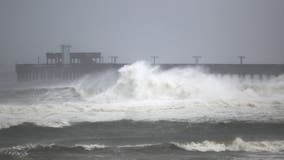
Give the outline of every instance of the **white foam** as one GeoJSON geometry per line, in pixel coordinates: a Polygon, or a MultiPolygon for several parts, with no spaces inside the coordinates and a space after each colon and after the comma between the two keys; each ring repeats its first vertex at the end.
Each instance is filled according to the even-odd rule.
{"type": "Polygon", "coordinates": [[[55,145],[53,144],[46,145],[32,144],[27,144],[23,145],[19,145],[11,147],[6,148],[2,148],[0,149],[0,153],[3,154],[15,157],[19,157],[21,159],[27,156],[28,156],[28,151],[32,149],[34,149],[38,147],[51,147],[55,145]]]}
{"type": "MultiPolygon", "coordinates": [[[[181,143],[173,142],[170,143],[174,145],[179,148],[187,151],[210,152],[223,152],[227,151],[234,152],[249,152],[256,153],[260,152],[277,153],[284,153],[284,140],[267,141],[269,140],[263,141],[246,141],[240,138],[236,138],[236,139],[230,142],[222,142],[210,141],[206,140],[201,142],[181,143]]],[[[3,154],[20,157],[24,157],[27,156],[30,150],[35,149],[39,147],[46,148],[51,148],[57,145],[53,144],[42,145],[30,144],[22,145],[6,148],[1,148],[0,153],[3,154]]],[[[76,147],[81,147],[87,151],[91,151],[95,149],[116,148],[141,148],[154,146],[159,145],[164,145],[161,143],[155,143],[153,144],[140,144],[126,145],[110,146],[102,144],[76,144],[71,146],[71,148],[76,147]]],[[[64,146],[67,147],[69,146],[64,146]]]]}
{"type": "Polygon", "coordinates": [[[206,152],[211,151],[215,152],[234,151],[257,152],[271,152],[275,153],[284,151],[284,141],[245,141],[240,138],[236,138],[233,142],[229,143],[222,143],[211,141],[204,141],[199,143],[195,143],[195,142],[185,144],[179,143],[172,143],[176,145],[176,146],[185,150],[191,151],[195,151],[206,152]]]}
{"type": "Polygon", "coordinates": [[[124,148],[141,148],[151,146],[158,145],[161,143],[157,143],[155,144],[141,144],[125,145],[111,146],[100,144],[76,144],[73,146],[78,147],[82,147],[86,150],[90,151],[96,149],[113,148],[111,147],[124,148]]]}
{"type": "MultiPolygon", "coordinates": [[[[232,100],[245,101],[260,99],[269,97],[275,100],[283,100],[284,86],[284,81],[283,83],[284,76],[263,81],[241,79],[237,77],[223,76],[218,76],[204,72],[201,68],[185,68],[181,69],[175,68],[170,70],[162,71],[156,66],[154,67],[144,62],[138,62],[131,65],[125,66],[119,70],[119,78],[115,84],[100,94],[91,91],[96,90],[102,85],[94,85],[86,90],[82,89],[82,85],[80,85],[79,89],[86,98],[92,98],[97,101],[109,99],[113,101],[116,100],[120,101],[125,100],[157,100],[185,100],[183,99],[199,100],[207,102],[211,100],[224,101],[232,100]]],[[[86,84],[88,87],[93,82],[88,78],[86,84]]],[[[97,79],[95,79],[93,83],[98,84],[97,79]]]]}
{"type": "Polygon", "coordinates": [[[75,147],[82,147],[86,150],[90,151],[94,149],[101,149],[106,148],[109,146],[98,144],[76,144],[75,147]]]}
{"type": "Polygon", "coordinates": [[[256,79],[252,80],[236,78],[228,76],[219,76],[208,74],[200,69],[190,68],[174,69],[163,71],[144,62],[139,62],[124,67],[119,70],[119,75],[117,81],[113,81],[113,77],[115,73],[109,72],[105,74],[84,77],[83,79],[71,85],[74,89],[65,89],[57,95],[58,88],[44,95],[48,99],[41,103],[21,104],[0,104],[0,128],[5,128],[27,122],[34,123],[41,126],[58,127],[63,127],[75,122],[85,122],[112,121],[125,119],[155,121],[160,120],[198,122],[215,121],[213,122],[240,121],[270,121],[284,122],[284,76],[275,77],[270,79],[260,80],[256,79]],[[67,92],[74,92],[74,90],[80,94],[83,100],[79,100],[67,99],[74,95],[67,92]],[[55,101],[61,97],[65,100],[55,101]],[[67,96],[61,94],[71,94],[67,96]],[[52,98],[54,96],[59,98],[52,98]]]}
{"type": "Polygon", "coordinates": [[[126,145],[122,145],[116,147],[123,148],[138,148],[149,147],[150,146],[161,145],[161,143],[155,143],[151,144],[140,144],[126,145]]]}

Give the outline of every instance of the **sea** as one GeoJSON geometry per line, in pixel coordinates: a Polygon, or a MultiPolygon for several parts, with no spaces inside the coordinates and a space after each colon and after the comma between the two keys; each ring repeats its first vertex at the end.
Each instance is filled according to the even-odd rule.
{"type": "Polygon", "coordinates": [[[140,61],[123,67],[118,70],[108,70],[94,74],[90,74],[71,82],[36,82],[16,83],[12,85],[0,85],[0,160],[284,160],[284,75],[264,77],[255,76],[219,75],[209,73],[202,67],[181,67],[164,70],[157,66],[153,66],[146,62],[140,61]]]}

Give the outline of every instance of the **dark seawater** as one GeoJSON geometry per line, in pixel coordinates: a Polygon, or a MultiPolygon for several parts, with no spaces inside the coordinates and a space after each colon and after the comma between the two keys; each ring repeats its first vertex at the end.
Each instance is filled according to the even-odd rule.
{"type": "Polygon", "coordinates": [[[210,75],[200,70],[188,68],[163,71],[140,62],[120,69],[119,76],[110,71],[100,75],[89,75],[73,83],[49,84],[17,84],[17,86],[0,88],[0,160],[129,160],[163,160],[167,159],[176,160],[259,160],[267,159],[272,160],[284,160],[284,77],[280,76],[263,79],[248,79],[229,76],[220,76],[210,75]]]}
{"type": "Polygon", "coordinates": [[[38,160],[61,159],[129,159],[261,159],[284,159],[284,154],[281,152],[284,151],[284,124],[270,123],[242,123],[238,122],[213,124],[203,123],[192,124],[185,122],[174,122],[166,121],[148,122],[125,120],[110,122],[84,123],[74,124],[71,126],[60,128],[41,127],[28,123],[0,130],[1,149],[0,154],[1,159],[34,159],[38,160]],[[202,151],[202,144],[194,149],[182,145],[191,144],[191,142],[200,143],[204,143],[203,147],[209,151],[202,151]],[[214,148],[220,148],[220,144],[225,144],[227,148],[221,148],[222,151],[214,151],[214,148]],[[207,144],[203,142],[206,140],[212,142],[212,144],[207,144]]]}

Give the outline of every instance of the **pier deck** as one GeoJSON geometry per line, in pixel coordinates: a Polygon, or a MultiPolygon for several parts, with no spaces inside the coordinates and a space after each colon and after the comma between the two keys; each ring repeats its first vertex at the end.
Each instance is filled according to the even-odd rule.
{"type": "MultiPolygon", "coordinates": [[[[103,72],[110,69],[114,69],[117,70],[127,64],[122,64],[100,63],[94,64],[17,64],[16,67],[17,78],[19,82],[31,81],[40,80],[74,80],[79,78],[85,75],[90,73],[103,72]]],[[[227,75],[252,76],[256,75],[262,77],[263,75],[270,76],[276,76],[284,73],[284,64],[157,64],[163,69],[169,69],[177,67],[199,67],[203,68],[210,73],[215,74],[227,75]]]]}

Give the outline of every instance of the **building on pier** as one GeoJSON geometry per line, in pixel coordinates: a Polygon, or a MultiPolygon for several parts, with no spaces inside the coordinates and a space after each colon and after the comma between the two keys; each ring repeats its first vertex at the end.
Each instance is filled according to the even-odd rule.
{"type": "MultiPolygon", "coordinates": [[[[94,73],[105,72],[106,70],[113,69],[117,70],[127,64],[116,63],[116,58],[109,63],[103,63],[103,58],[100,52],[70,52],[71,45],[62,45],[62,52],[54,53],[46,53],[46,64],[17,64],[16,67],[17,78],[19,82],[34,81],[39,81],[61,80],[68,81],[77,79],[85,75],[90,73],[94,73]]],[[[186,67],[200,67],[204,68],[207,72],[211,74],[222,75],[236,75],[240,77],[266,77],[277,76],[284,73],[284,64],[201,64],[197,63],[195,64],[159,64],[160,68],[163,70],[179,67],[183,68],[186,67]]]]}
{"type": "MultiPolygon", "coordinates": [[[[101,63],[102,61],[101,53],[99,52],[70,52],[68,58],[69,56],[69,61],[66,63],[66,61],[65,60],[65,64],[89,64],[97,63],[101,63]]],[[[46,64],[63,64],[64,62],[64,54],[62,53],[46,53],[46,64]]]]}

